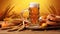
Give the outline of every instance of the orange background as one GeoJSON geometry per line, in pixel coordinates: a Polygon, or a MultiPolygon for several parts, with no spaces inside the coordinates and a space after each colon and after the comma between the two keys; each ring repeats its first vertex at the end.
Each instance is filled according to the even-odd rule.
{"type": "Polygon", "coordinates": [[[53,8],[53,10],[49,7],[54,7],[56,12],[55,13],[55,14],[60,15],[60,0],[0,0],[0,18],[2,14],[3,15],[4,12],[7,6],[10,4],[10,8],[14,6],[14,8],[10,11],[9,15],[11,15],[13,11],[14,12],[17,14],[20,14],[21,11],[28,8],[29,7],[29,3],[32,2],[36,2],[40,4],[40,15],[50,14],[52,12],[53,14],[54,10],[53,8]]]}

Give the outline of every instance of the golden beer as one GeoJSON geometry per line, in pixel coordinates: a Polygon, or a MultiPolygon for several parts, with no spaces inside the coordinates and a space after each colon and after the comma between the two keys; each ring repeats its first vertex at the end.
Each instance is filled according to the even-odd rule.
{"type": "Polygon", "coordinates": [[[34,24],[38,24],[39,22],[39,4],[37,3],[30,3],[29,10],[29,18],[31,23],[34,24]]]}

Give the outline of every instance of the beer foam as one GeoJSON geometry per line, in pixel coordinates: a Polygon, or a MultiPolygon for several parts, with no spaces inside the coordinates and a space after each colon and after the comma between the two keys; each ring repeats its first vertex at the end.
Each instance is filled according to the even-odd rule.
{"type": "Polygon", "coordinates": [[[32,4],[31,2],[29,7],[39,7],[39,4],[37,3],[32,2],[32,4]]]}

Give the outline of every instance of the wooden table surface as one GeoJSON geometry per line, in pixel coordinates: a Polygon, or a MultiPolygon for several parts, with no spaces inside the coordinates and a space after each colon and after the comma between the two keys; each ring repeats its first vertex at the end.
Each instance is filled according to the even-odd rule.
{"type": "Polygon", "coordinates": [[[60,30],[50,30],[38,31],[34,31],[28,30],[20,31],[8,32],[6,31],[8,30],[0,30],[0,34],[60,34],[60,30]]]}

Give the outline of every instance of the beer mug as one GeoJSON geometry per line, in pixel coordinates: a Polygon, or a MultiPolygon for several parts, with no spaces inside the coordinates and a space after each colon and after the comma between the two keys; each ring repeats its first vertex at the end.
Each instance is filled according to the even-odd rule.
{"type": "Polygon", "coordinates": [[[34,25],[40,24],[39,23],[39,4],[37,3],[30,3],[29,10],[29,21],[34,25]]]}
{"type": "Polygon", "coordinates": [[[28,21],[29,15],[29,10],[28,9],[24,9],[21,13],[21,15],[22,19],[26,21],[27,19],[28,21]]]}

